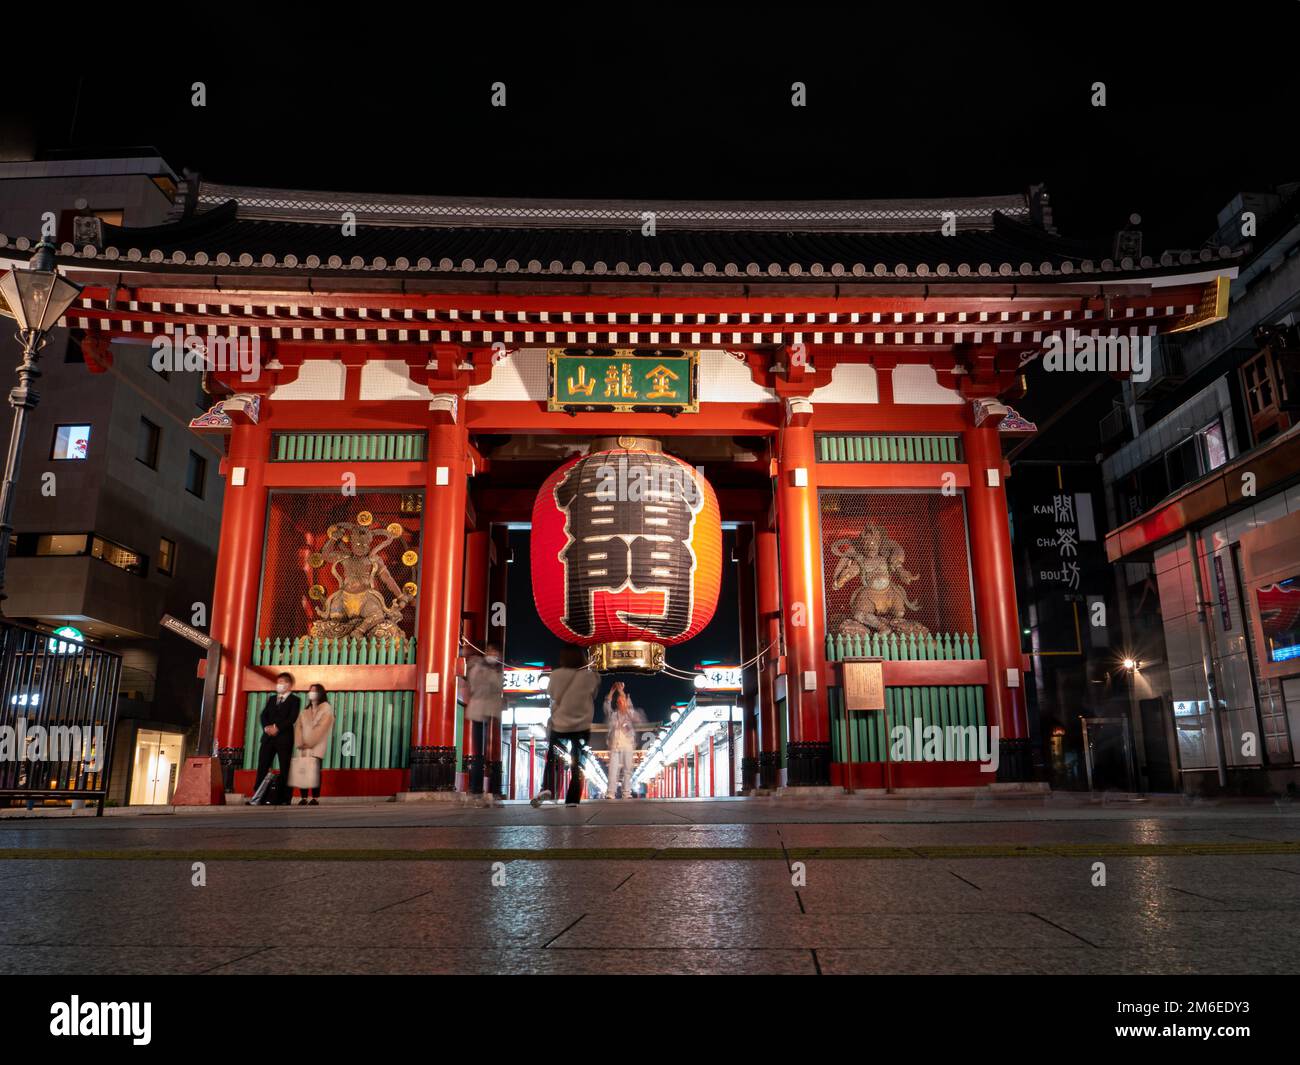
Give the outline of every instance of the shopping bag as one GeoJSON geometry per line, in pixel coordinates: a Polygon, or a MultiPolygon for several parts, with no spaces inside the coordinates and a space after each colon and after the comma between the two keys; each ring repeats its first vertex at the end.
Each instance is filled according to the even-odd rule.
{"type": "Polygon", "coordinates": [[[290,788],[314,789],[320,786],[321,760],[313,756],[294,755],[291,759],[288,776],[288,784],[290,788]]]}

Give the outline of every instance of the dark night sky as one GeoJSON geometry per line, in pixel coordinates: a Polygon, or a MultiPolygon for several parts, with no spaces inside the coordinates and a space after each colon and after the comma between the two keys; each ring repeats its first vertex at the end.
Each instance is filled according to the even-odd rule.
{"type": "Polygon", "coordinates": [[[559,7],[527,17],[497,8],[478,25],[409,13],[379,25],[334,23],[320,35],[297,24],[288,39],[263,22],[231,21],[238,35],[221,46],[223,27],[210,23],[175,46],[138,57],[115,49],[112,61],[52,65],[71,72],[36,91],[37,67],[1,103],[0,144],[8,153],[154,144],[173,163],[221,181],[302,188],[454,194],[688,198],[820,198],[1003,193],[1046,182],[1062,233],[1082,237],[1110,233],[1136,210],[1155,245],[1196,246],[1214,228],[1213,215],[1241,186],[1267,186],[1300,174],[1292,122],[1300,92],[1288,54],[1300,28],[1300,4],[1240,3],[1212,19],[1185,5],[1089,4],[1052,17],[1050,5],[983,4],[946,8],[931,4],[909,21],[867,5],[840,11],[654,6],[646,9],[559,7]],[[190,84],[199,79],[207,85],[207,107],[190,106],[190,84]],[[792,81],[807,83],[808,107],[789,106],[792,81]],[[507,108],[489,106],[494,81],[507,84],[507,108]],[[1106,82],[1107,107],[1091,107],[1091,84],[1106,82]]]}
{"type": "MultiPolygon", "coordinates": [[[[1194,5],[1129,4],[1062,5],[1063,19],[1048,5],[918,5],[910,22],[870,4],[826,11],[810,7],[557,6],[526,16],[494,6],[479,25],[404,11],[377,24],[322,13],[320,34],[295,22],[291,38],[245,16],[178,35],[173,44],[136,57],[114,45],[111,61],[52,61],[46,78],[37,62],[15,76],[0,102],[0,159],[152,144],[173,164],[219,181],[293,188],[447,194],[628,198],[808,199],[1003,194],[1046,183],[1060,232],[1077,238],[1110,235],[1135,211],[1142,215],[1148,250],[1197,246],[1215,229],[1215,214],[1236,192],[1300,178],[1300,153],[1293,127],[1300,90],[1291,56],[1300,26],[1300,4],[1238,3],[1213,15],[1194,5]],[[808,107],[789,105],[794,80],[806,82],[808,107]],[[191,82],[207,84],[207,107],[190,106],[191,82]],[[491,85],[505,82],[508,107],[490,107],[491,85]],[[1107,107],[1090,105],[1094,81],[1106,84],[1107,107]]],[[[675,657],[679,666],[735,645],[734,573],[713,629],[675,657]]],[[[508,658],[553,657],[549,634],[514,613],[508,658]]],[[[663,681],[640,689],[651,714],[689,691],[663,681]]],[[[527,601],[524,565],[515,565],[511,602],[527,601]]]]}

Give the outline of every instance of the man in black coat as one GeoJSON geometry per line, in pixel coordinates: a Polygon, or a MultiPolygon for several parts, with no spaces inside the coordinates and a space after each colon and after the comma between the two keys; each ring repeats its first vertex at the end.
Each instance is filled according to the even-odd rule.
{"type": "MultiPolygon", "coordinates": [[[[276,803],[286,805],[291,802],[292,790],[288,785],[288,773],[293,750],[294,725],[299,714],[300,700],[293,692],[294,677],[286,672],[277,676],[276,691],[268,699],[260,715],[263,735],[261,740],[254,794],[269,772],[273,760],[278,760],[280,777],[276,803]]],[[[268,800],[264,798],[261,804],[266,804],[268,800]]]]}

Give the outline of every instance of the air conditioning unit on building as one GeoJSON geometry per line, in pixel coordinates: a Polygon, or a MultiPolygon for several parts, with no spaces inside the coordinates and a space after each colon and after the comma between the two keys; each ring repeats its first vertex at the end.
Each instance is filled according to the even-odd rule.
{"type": "Polygon", "coordinates": [[[1122,404],[1114,403],[1111,409],[1099,422],[1099,440],[1102,445],[1118,441],[1127,435],[1128,421],[1126,408],[1122,404]]]}
{"type": "Polygon", "coordinates": [[[1134,382],[1135,397],[1141,402],[1152,402],[1179,388],[1187,379],[1186,365],[1180,341],[1166,336],[1159,336],[1152,347],[1152,362],[1150,376],[1145,382],[1134,382]]]}

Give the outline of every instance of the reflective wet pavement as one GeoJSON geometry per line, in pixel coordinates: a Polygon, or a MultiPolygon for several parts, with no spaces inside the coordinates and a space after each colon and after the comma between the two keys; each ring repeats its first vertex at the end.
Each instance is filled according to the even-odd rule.
{"type": "Polygon", "coordinates": [[[130,972],[911,973],[1295,973],[1300,965],[1300,806],[1268,803],[1098,804],[1060,796],[1044,800],[767,800],[716,802],[595,803],[577,808],[469,810],[447,804],[375,805],[0,819],[0,891],[7,919],[0,933],[0,971],[7,973],[130,972]]]}

